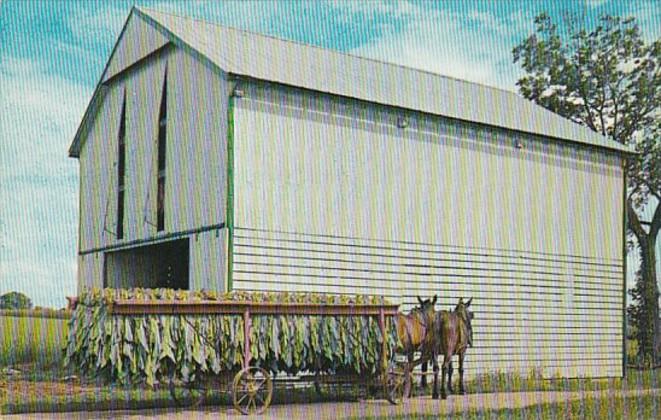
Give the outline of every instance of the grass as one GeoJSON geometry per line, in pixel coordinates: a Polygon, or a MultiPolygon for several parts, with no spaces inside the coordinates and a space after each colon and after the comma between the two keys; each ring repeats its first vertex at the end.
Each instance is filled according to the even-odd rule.
{"type": "MultiPolygon", "coordinates": [[[[560,403],[544,404],[538,404],[520,408],[511,408],[495,410],[469,410],[464,412],[444,415],[444,418],[451,419],[480,420],[494,420],[541,419],[545,420],[566,419],[656,419],[661,418],[661,402],[658,395],[632,396],[618,396],[611,398],[596,398],[586,395],[584,398],[560,403]]],[[[403,415],[377,417],[367,417],[371,419],[406,419],[410,417],[403,415]]],[[[436,414],[416,415],[415,419],[438,419],[440,415],[436,414]]]]}
{"type": "Polygon", "coordinates": [[[66,310],[59,310],[48,308],[37,307],[33,309],[0,309],[0,316],[28,317],[41,318],[47,318],[70,319],[72,315],[72,311],[66,310]]]}
{"type": "MultiPolygon", "coordinates": [[[[661,388],[661,370],[637,370],[629,369],[626,378],[605,378],[601,379],[589,378],[574,378],[544,379],[538,371],[532,369],[526,376],[516,373],[496,372],[484,375],[479,375],[473,379],[465,381],[465,388],[468,393],[522,392],[527,391],[567,391],[571,392],[607,390],[611,389],[622,390],[647,389],[656,389],[661,388]]],[[[416,395],[431,394],[431,384],[433,377],[428,374],[428,386],[426,390],[418,387],[420,379],[416,376],[414,391],[416,395]]],[[[459,389],[458,380],[454,382],[454,389],[459,389]]]]}
{"type": "Polygon", "coordinates": [[[163,389],[135,388],[128,388],[104,385],[99,387],[92,384],[66,383],[57,380],[50,382],[36,382],[32,383],[25,381],[8,385],[4,397],[0,396],[0,414],[17,414],[35,412],[50,412],[100,410],[127,409],[141,409],[167,407],[172,407],[172,402],[169,392],[163,389]]]}
{"type": "Polygon", "coordinates": [[[65,347],[68,328],[67,320],[63,318],[27,316],[17,316],[0,313],[0,368],[7,366],[16,366],[22,364],[30,364],[41,367],[61,364],[62,357],[62,348],[65,347]]]}

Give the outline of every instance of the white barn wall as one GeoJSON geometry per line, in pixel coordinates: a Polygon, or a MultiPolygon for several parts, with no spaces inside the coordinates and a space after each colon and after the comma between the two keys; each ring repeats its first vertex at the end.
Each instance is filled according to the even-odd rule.
{"type": "Polygon", "coordinates": [[[168,157],[166,177],[170,194],[166,211],[166,225],[170,231],[182,231],[225,222],[226,204],[227,173],[226,166],[228,83],[225,74],[203,63],[182,49],[176,49],[169,63],[168,93],[173,95],[168,114],[168,157]]]}
{"type": "Polygon", "coordinates": [[[147,59],[112,80],[80,152],[81,184],[80,252],[87,258],[79,258],[79,287],[103,287],[104,265],[93,264],[90,256],[99,253],[98,259],[103,260],[103,252],[161,241],[169,235],[191,236],[190,269],[191,288],[226,289],[226,233],[219,227],[225,222],[226,202],[227,83],[224,75],[202,63],[185,51],[172,48],[147,59]],[[166,64],[168,69],[167,138],[165,212],[165,231],[156,232],[158,117],[166,64]],[[118,241],[115,234],[117,218],[117,140],[124,88],[127,93],[125,218],[124,238],[118,241]],[[192,231],[213,239],[195,241],[192,231]]]}
{"type": "Polygon", "coordinates": [[[338,110],[332,109],[333,115],[280,105],[292,98],[272,97],[273,104],[247,98],[236,100],[236,226],[242,226],[242,220],[250,221],[252,227],[288,231],[379,239],[396,239],[470,247],[514,250],[621,261],[621,211],[622,172],[617,158],[611,157],[609,162],[591,162],[605,157],[577,153],[575,148],[546,143],[541,145],[520,136],[524,149],[515,149],[513,137],[487,133],[485,138],[475,138],[476,131],[453,133],[449,124],[418,130],[412,125],[404,131],[395,127],[396,114],[379,116],[379,123],[337,116],[338,110]],[[429,215],[437,215],[436,223],[428,221],[429,215]]]}
{"type": "Polygon", "coordinates": [[[113,215],[106,215],[106,209],[113,203],[108,203],[110,192],[116,190],[116,176],[113,172],[116,159],[106,158],[117,154],[117,146],[116,141],[119,125],[119,116],[121,112],[122,88],[117,86],[109,88],[87,135],[87,141],[83,144],[80,154],[80,202],[81,210],[79,238],[79,251],[105,246],[104,225],[113,226],[116,218],[107,219],[113,215]]]}
{"type": "Polygon", "coordinates": [[[190,289],[195,290],[200,290],[204,289],[222,292],[226,290],[227,267],[227,228],[193,234],[190,241],[190,270],[189,274],[190,284],[190,289]]]}
{"type": "Polygon", "coordinates": [[[93,254],[78,255],[77,277],[78,281],[78,295],[83,287],[90,288],[100,288],[104,287],[103,283],[104,261],[104,257],[102,253],[91,253],[93,254]]]}
{"type": "MultiPolygon", "coordinates": [[[[101,247],[103,242],[104,223],[113,223],[110,220],[106,221],[107,196],[112,180],[110,175],[114,160],[101,158],[110,154],[112,145],[105,139],[117,136],[118,125],[110,123],[120,112],[117,108],[117,102],[118,91],[114,89],[109,89],[105,96],[87,135],[88,141],[84,143],[81,149],[79,162],[80,168],[79,200],[80,204],[78,251],[101,247]]],[[[79,294],[83,287],[103,287],[103,254],[79,254],[77,276],[79,294]]]]}
{"type": "Polygon", "coordinates": [[[292,93],[243,85],[247,97],[235,100],[234,170],[235,218],[233,285],[238,290],[274,290],[382,294],[408,308],[417,296],[439,295],[439,307],[448,309],[461,296],[474,298],[476,341],[467,370],[472,374],[495,369],[528,371],[539,367],[548,375],[619,376],[622,368],[622,171],[619,157],[522,135],[497,133],[440,119],[406,114],[410,126],[403,130],[396,127],[397,113],[292,93]],[[523,149],[513,146],[521,140],[523,149]]]}
{"type": "Polygon", "coordinates": [[[155,211],[156,165],[154,153],[157,140],[157,123],[166,57],[162,56],[129,73],[123,78],[110,85],[98,115],[81,151],[81,200],[85,217],[81,218],[81,224],[85,227],[81,233],[81,251],[106,247],[120,243],[116,238],[117,214],[117,186],[118,136],[123,98],[126,91],[126,160],[124,242],[145,239],[155,234],[155,228],[144,221],[145,214],[155,224],[155,211]]]}
{"type": "MultiPolygon", "coordinates": [[[[122,83],[127,92],[126,155],[125,229],[123,241],[148,239],[156,234],[156,197],[157,179],[158,121],[166,63],[170,54],[166,54],[129,73],[122,83]]],[[[117,220],[116,206],[112,207],[113,220],[117,220]]],[[[166,161],[175,157],[172,153],[167,153],[166,161]]],[[[109,194],[116,196],[116,187],[109,194]]],[[[112,156],[117,159],[117,148],[112,156]]],[[[112,237],[112,243],[117,243],[116,238],[112,237]]],[[[166,211],[170,208],[166,203],[166,211]]],[[[117,137],[112,140],[117,143],[117,137]]]]}

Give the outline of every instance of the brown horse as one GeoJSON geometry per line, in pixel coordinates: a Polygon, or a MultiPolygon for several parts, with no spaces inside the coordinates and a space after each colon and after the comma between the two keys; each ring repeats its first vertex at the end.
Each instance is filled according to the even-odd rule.
{"type": "Polygon", "coordinates": [[[420,306],[413,308],[408,315],[398,314],[396,318],[396,328],[400,343],[402,343],[401,352],[407,355],[409,372],[414,366],[422,361],[426,364],[428,359],[434,354],[435,356],[438,343],[435,337],[435,324],[436,314],[434,307],[437,300],[436,294],[432,299],[427,299],[423,300],[419,297],[417,297],[420,306]],[[421,352],[421,358],[414,362],[414,352],[421,352]]]}
{"type": "MultiPolygon", "coordinates": [[[[460,395],[465,393],[463,382],[464,364],[465,353],[468,347],[473,345],[473,334],[472,325],[473,313],[468,310],[473,298],[464,303],[461,297],[453,312],[441,311],[436,314],[436,320],[435,324],[438,329],[436,333],[439,339],[439,351],[444,357],[442,368],[441,389],[441,398],[446,400],[445,379],[447,371],[447,382],[450,393],[453,393],[451,378],[453,370],[452,363],[452,355],[459,355],[459,372],[460,378],[459,391],[460,395]]],[[[433,398],[438,398],[438,391],[437,368],[435,365],[434,374],[434,385],[433,398]]]]}

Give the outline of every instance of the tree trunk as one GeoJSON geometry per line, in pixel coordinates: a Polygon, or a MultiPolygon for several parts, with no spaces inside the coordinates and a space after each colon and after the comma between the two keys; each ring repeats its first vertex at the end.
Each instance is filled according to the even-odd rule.
{"type": "Polygon", "coordinates": [[[627,218],[629,227],[636,237],[640,248],[641,264],[641,268],[640,272],[644,286],[640,299],[640,305],[647,315],[652,331],[648,331],[651,336],[651,349],[646,350],[641,347],[640,350],[652,357],[652,364],[657,365],[661,352],[661,334],[659,326],[659,290],[657,282],[656,257],[656,243],[659,232],[661,229],[661,203],[658,203],[648,231],[642,228],[642,224],[629,198],[626,203],[627,209],[627,218]]]}
{"type": "Polygon", "coordinates": [[[643,279],[647,286],[646,289],[651,292],[645,296],[646,302],[641,302],[650,312],[653,322],[653,357],[653,363],[657,365],[659,357],[661,342],[661,338],[659,332],[659,290],[657,282],[656,263],[656,250],[655,246],[656,238],[648,236],[641,242],[640,253],[642,259],[641,264],[643,279]]]}

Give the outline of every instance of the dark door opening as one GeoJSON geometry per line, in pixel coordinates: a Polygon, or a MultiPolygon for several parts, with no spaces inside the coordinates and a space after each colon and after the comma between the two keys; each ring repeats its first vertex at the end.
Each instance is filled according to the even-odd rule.
{"type": "Polygon", "coordinates": [[[189,290],[189,239],[182,239],[157,244],[133,248],[125,250],[105,253],[105,272],[104,287],[119,288],[167,288],[189,290]]]}

